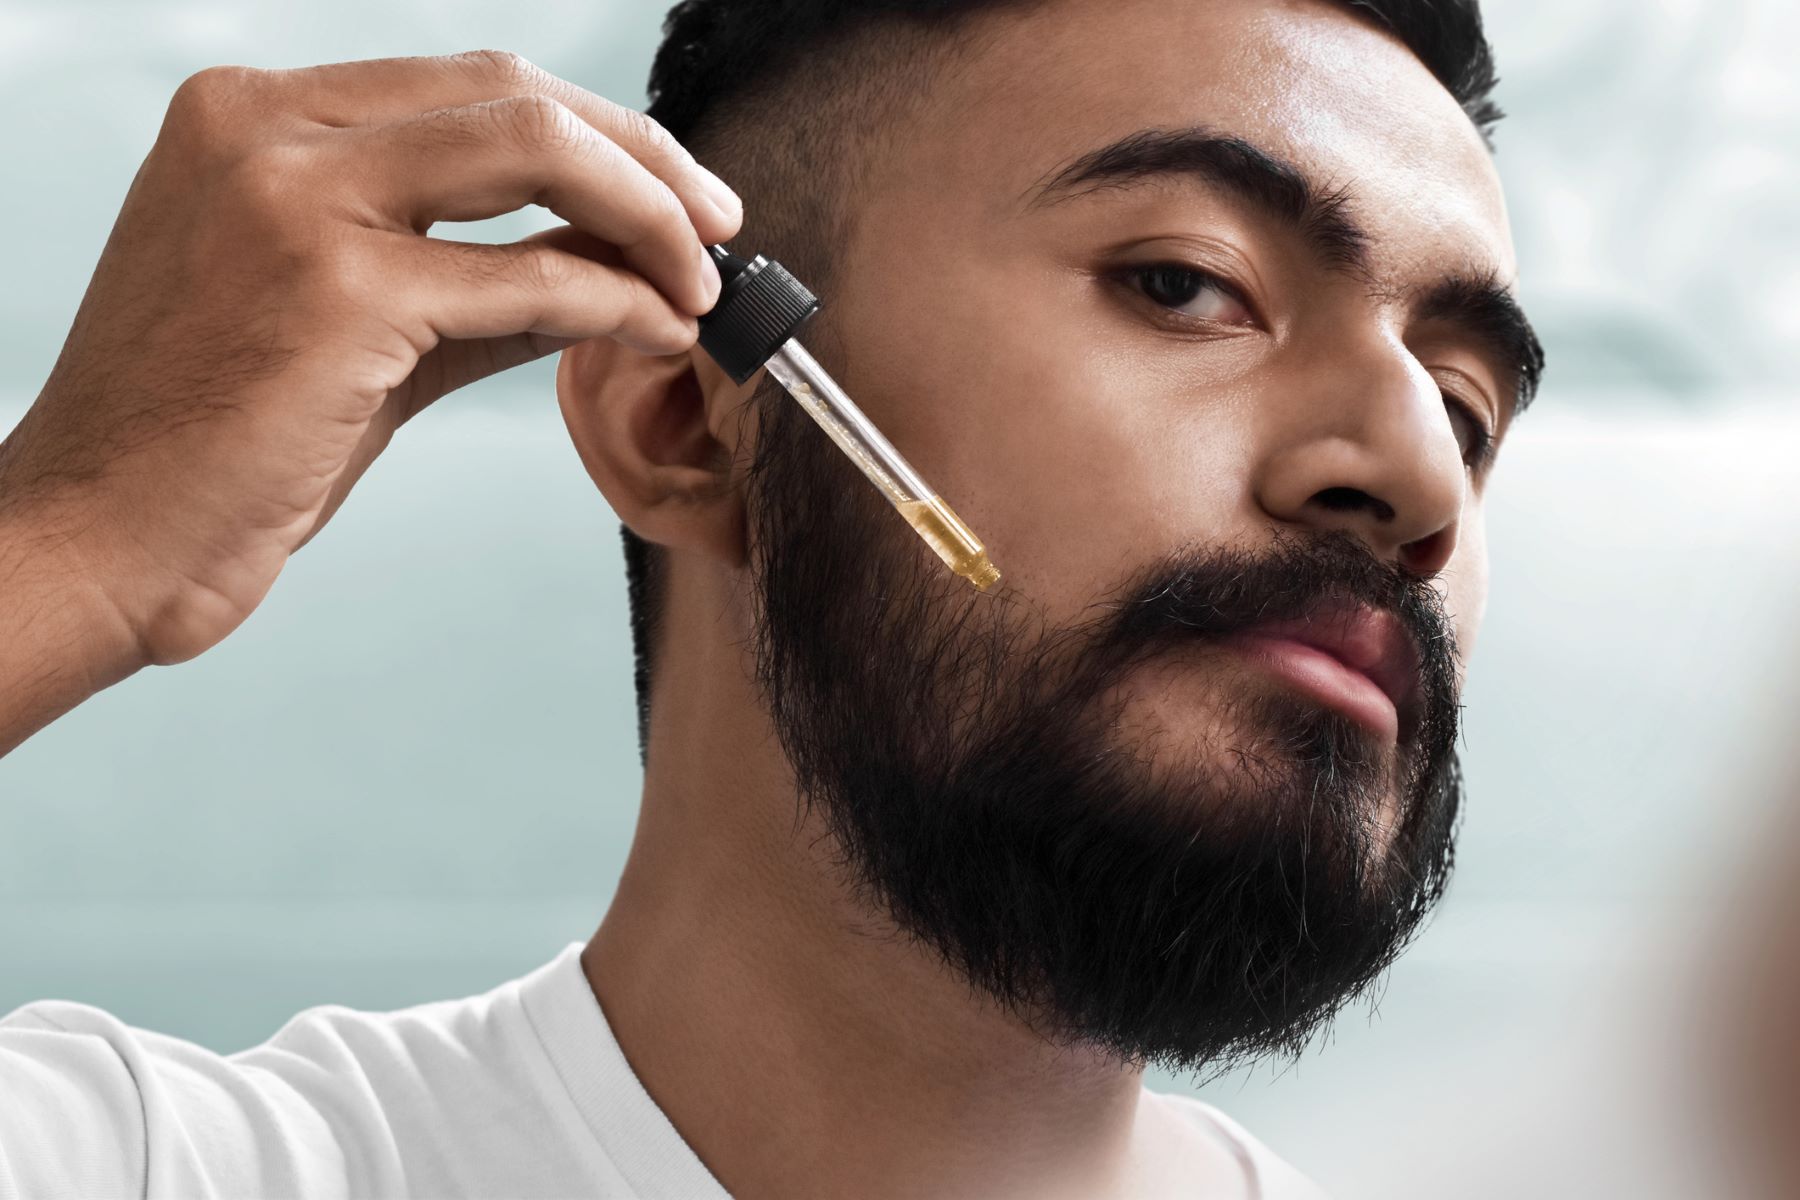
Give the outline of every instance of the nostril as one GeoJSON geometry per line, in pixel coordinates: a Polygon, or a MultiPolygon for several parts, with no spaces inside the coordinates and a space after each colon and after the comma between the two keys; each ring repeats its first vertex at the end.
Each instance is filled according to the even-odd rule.
{"type": "Polygon", "coordinates": [[[1413,574],[1427,578],[1434,576],[1444,570],[1455,549],[1455,536],[1453,528],[1445,528],[1401,547],[1399,554],[1400,565],[1413,574]]]}
{"type": "Polygon", "coordinates": [[[1331,512],[1352,512],[1367,511],[1379,521],[1385,523],[1392,522],[1396,516],[1395,510],[1390,504],[1362,490],[1349,487],[1333,487],[1322,490],[1313,496],[1312,502],[1331,512]]]}

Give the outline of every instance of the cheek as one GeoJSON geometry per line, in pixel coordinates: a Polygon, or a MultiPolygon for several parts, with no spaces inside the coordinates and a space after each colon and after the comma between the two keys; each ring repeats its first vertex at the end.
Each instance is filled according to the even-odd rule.
{"type": "MultiPolygon", "coordinates": [[[[935,304],[929,312],[904,309],[841,306],[840,313],[856,338],[855,379],[845,385],[926,479],[985,543],[1004,579],[1002,591],[1043,609],[1054,624],[1069,622],[1153,558],[1190,543],[1217,545],[1245,534],[1251,436],[1234,415],[1254,410],[1230,383],[1190,376],[1172,379],[1144,356],[1125,356],[1094,322],[1093,281],[1021,263],[1016,268],[971,254],[946,254],[932,258],[935,304]],[[956,265],[981,260],[980,271],[956,265]]],[[[890,274],[902,275],[908,267],[896,261],[890,274]]]]}

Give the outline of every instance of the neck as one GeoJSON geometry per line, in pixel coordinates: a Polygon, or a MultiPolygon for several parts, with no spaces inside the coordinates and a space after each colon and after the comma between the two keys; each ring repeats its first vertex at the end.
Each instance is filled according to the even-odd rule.
{"type": "MultiPolygon", "coordinates": [[[[614,902],[582,958],[587,977],[626,1056],[649,1093],[725,1188],[741,1200],[809,1195],[1107,1196],[1148,1194],[1146,1139],[1171,1136],[1139,1113],[1140,1073],[1089,1049],[1054,1046],[1015,1017],[973,993],[967,983],[856,899],[833,865],[833,845],[796,799],[793,781],[740,663],[721,647],[718,662],[669,662],[660,673],[640,826],[614,902]]],[[[677,652],[692,660],[709,653],[690,645],[677,652]]]]}

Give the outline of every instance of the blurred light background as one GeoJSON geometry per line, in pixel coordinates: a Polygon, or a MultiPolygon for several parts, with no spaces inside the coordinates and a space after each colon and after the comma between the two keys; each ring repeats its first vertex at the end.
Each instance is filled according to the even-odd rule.
{"type": "MultiPolygon", "coordinates": [[[[1498,135],[1528,304],[1551,349],[1548,387],[1503,453],[1490,496],[1494,591],[1467,698],[1468,811],[1458,876],[1437,919],[1389,978],[1377,1011],[1357,1007],[1302,1065],[1211,1083],[1204,1093],[1342,1196],[1719,1196],[1728,1153],[1705,1132],[1708,1007],[1694,1000],[1707,951],[1737,920],[1724,901],[1770,822],[1770,754],[1791,751],[1792,616],[1797,579],[1800,322],[1800,111],[1791,71],[1800,7],[1778,0],[1487,0],[1508,117],[1498,135]]],[[[294,560],[264,607],[227,643],[191,665],[140,673],[0,761],[0,1013],[36,997],[76,998],[224,1051],[261,1041],[298,1009],[328,1001],[375,1009],[476,992],[534,967],[598,923],[628,845],[639,790],[624,596],[615,522],[581,470],[555,411],[550,359],[453,395],[407,429],[322,538],[294,560]]],[[[609,97],[638,107],[664,3],[288,0],[47,0],[0,5],[0,210],[8,286],[0,290],[0,429],[10,428],[48,374],[126,188],[182,78],[216,62],[276,66],[502,46],[609,97]]],[[[555,222],[539,212],[456,231],[501,241],[555,222]]]]}

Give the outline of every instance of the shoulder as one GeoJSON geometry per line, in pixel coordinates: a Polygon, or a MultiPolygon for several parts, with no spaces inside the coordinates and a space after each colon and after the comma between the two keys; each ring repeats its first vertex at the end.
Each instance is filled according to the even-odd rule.
{"type": "Polygon", "coordinates": [[[1153,1092],[1146,1089],[1146,1098],[1159,1104],[1228,1146],[1242,1164],[1250,1182],[1250,1195],[1258,1200],[1327,1200],[1326,1194],[1314,1183],[1241,1125],[1214,1106],[1192,1097],[1170,1093],[1153,1092]]]}
{"type": "Polygon", "coordinates": [[[132,1195],[140,1193],[146,1165],[146,1128],[140,1098],[128,1056],[118,1048],[131,1040],[121,1024],[99,1010],[64,1002],[50,1001],[24,1006],[0,1018],[0,1182],[0,1196],[66,1194],[77,1188],[88,1194],[132,1195]],[[76,1163],[83,1164],[79,1178],[70,1172],[76,1163]]]}
{"type": "Polygon", "coordinates": [[[381,1013],[328,1004],[301,1011],[261,1045],[228,1056],[180,1038],[131,1026],[110,1012],[85,1004],[50,999],[25,1005],[0,1018],[0,1194],[192,1195],[403,1193],[417,1174],[483,1148],[467,1143],[519,1135],[527,1117],[518,1096],[541,1090],[544,1067],[514,982],[484,994],[381,1013]]]}

